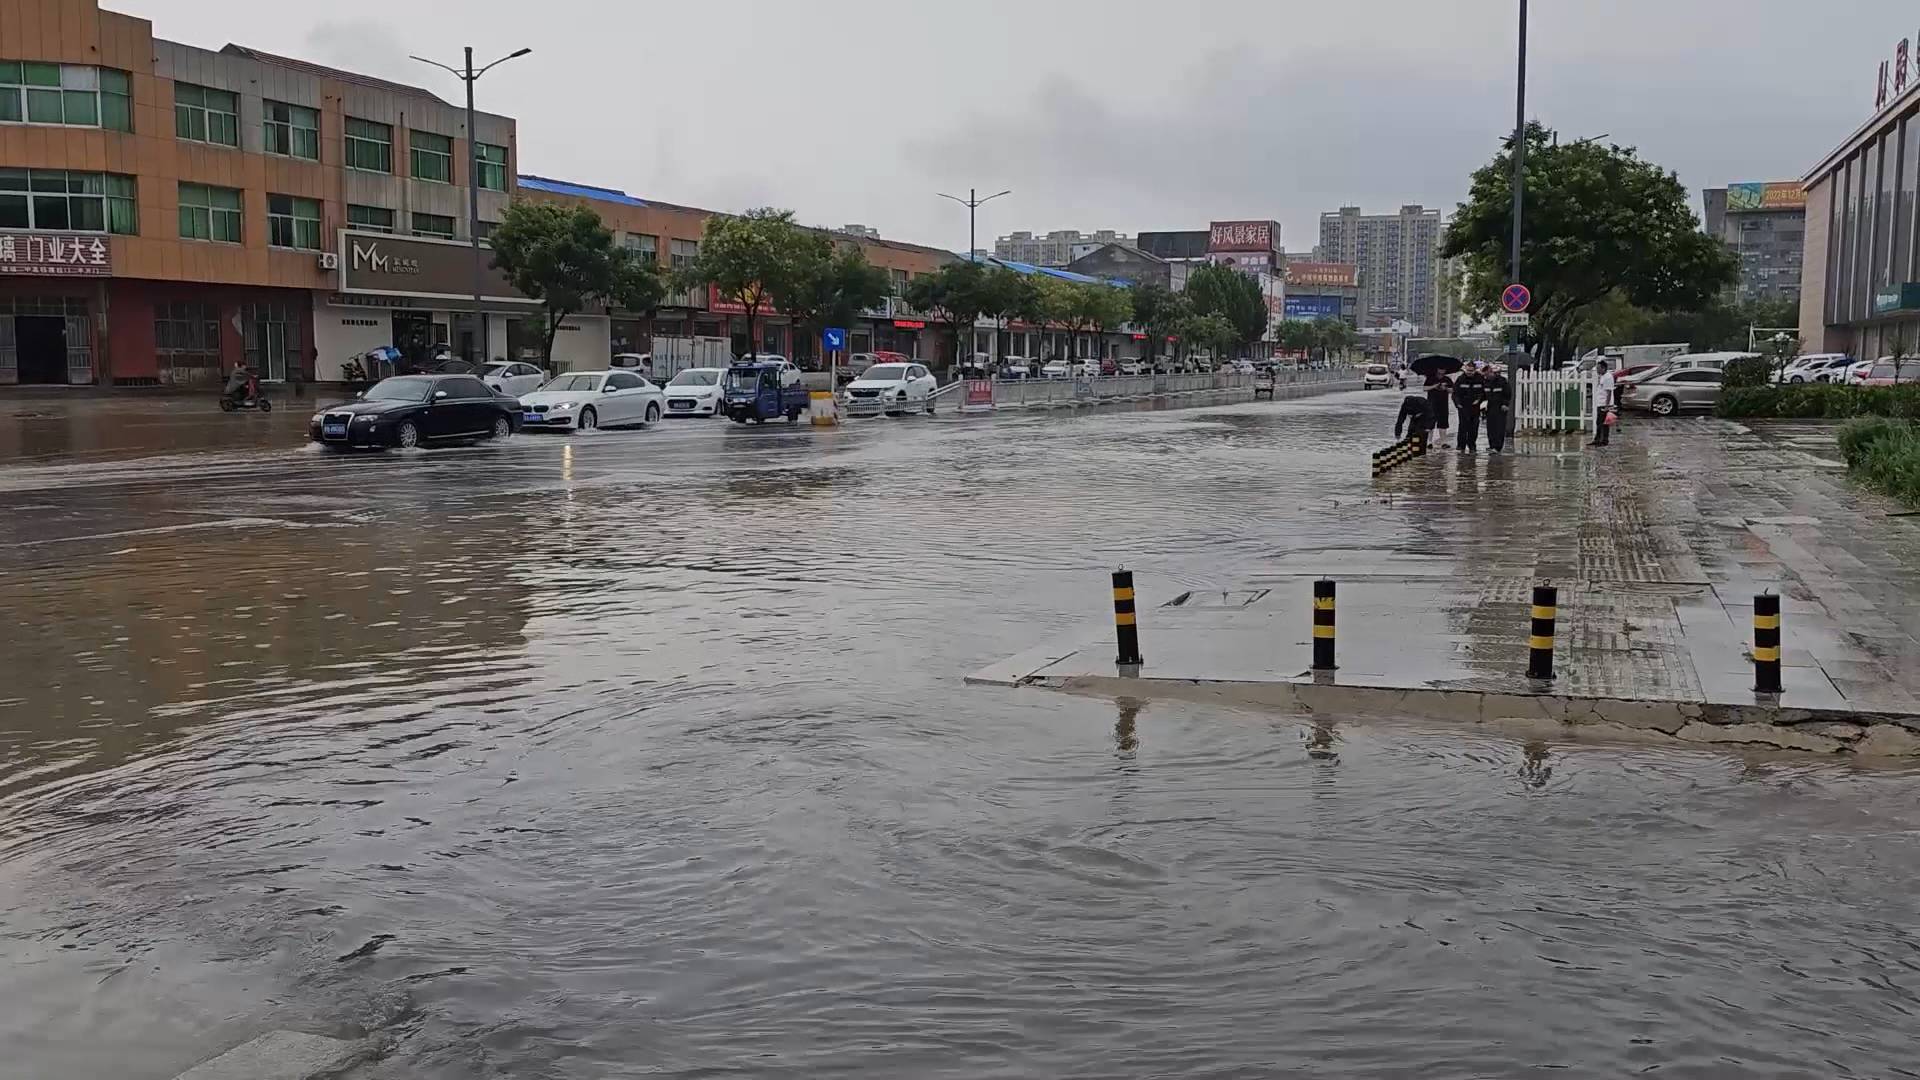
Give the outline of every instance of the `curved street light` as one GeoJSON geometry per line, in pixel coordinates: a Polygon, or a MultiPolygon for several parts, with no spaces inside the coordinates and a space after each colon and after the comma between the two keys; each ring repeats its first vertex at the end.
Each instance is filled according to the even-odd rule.
{"type": "Polygon", "coordinates": [[[460,69],[426,58],[415,55],[409,58],[447,71],[463,81],[466,89],[466,124],[469,147],[469,229],[473,263],[473,307],[480,350],[479,362],[484,363],[490,359],[488,324],[483,309],[484,265],[481,257],[478,210],[479,170],[478,141],[475,120],[474,83],[492,67],[530,53],[531,47],[523,47],[477,69],[473,65],[473,49],[469,46],[464,49],[464,67],[460,69]]]}

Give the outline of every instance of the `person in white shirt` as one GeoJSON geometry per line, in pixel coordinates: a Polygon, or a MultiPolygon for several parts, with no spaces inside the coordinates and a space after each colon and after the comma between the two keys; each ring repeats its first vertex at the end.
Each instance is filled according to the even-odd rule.
{"type": "Polygon", "coordinates": [[[1616,383],[1613,372],[1610,368],[1603,367],[1599,372],[1595,383],[1596,431],[1590,446],[1604,446],[1610,443],[1610,428],[1607,423],[1608,414],[1613,410],[1616,383]]]}

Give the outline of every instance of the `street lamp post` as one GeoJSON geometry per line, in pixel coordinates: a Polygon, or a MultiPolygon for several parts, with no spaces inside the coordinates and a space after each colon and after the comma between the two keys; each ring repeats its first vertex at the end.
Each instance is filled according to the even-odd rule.
{"type": "MultiPolygon", "coordinates": [[[[984,203],[1011,193],[1010,188],[984,198],[978,197],[976,189],[970,188],[966,199],[943,193],[936,193],[941,197],[949,199],[967,207],[969,211],[969,242],[966,260],[971,264],[977,263],[977,242],[975,233],[976,209],[984,203]]],[[[970,363],[974,347],[974,330],[970,326],[967,332],[966,352],[970,363]]],[[[955,365],[961,365],[961,344],[956,333],[955,352],[955,365]]],[[[998,335],[996,332],[994,344],[995,352],[999,349],[998,335]]]]}
{"type": "Polygon", "coordinates": [[[973,262],[976,258],[977,245],[975,230],[976,211],[979,206],[991,200],[1011,193],[1010,188],[983,198],[977,196],[977,190],[969,188],[969,196],[965,199],[943,193],[935,193],[969,208],[969,232],[968,261],[973,262]]]}
{"type": "Polygon", "coordinates": [[[469,229],[473,266],[473,309],[480,350],[479,362],[483,363],[490,359],[490,346],[487,322],[483,309],[484,277],[484,264],[481,253],[478,209],[479,161],[474,92],[474,83],[487,71],[503,62],[526,55],[533,50],[523,47],[476,70],[473,61],[473,48],[469,46],[464,49],[464,67],[459,69],[419,56],[409,58],[446,70],[465,83],[467,140],[469,144],[469,229]]]}
{"type": "MultiPolygon", "coordinates": [[[[1513,168],[1512,183],[1512,219],[1510,265],[1510,281],[1521,283],[1521,247],[1524,194],[1524,170],[1526,146],[1525,114],[1528,0],[1519,0],[1518,47],[1516,114],[1512,155],[1513,168]]],[[[1512,344],[1516,362],[1510,366],[1517,372],[1519,347],[1523,334],[1517,326],[1513,328],[1512,344]]]]}

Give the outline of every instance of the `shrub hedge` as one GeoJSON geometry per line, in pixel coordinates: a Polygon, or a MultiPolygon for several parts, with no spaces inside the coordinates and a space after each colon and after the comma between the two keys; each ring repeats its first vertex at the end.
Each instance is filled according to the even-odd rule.
{"type": "Polygon", "coordinates": [[[1814,383],[1723,387],[1716,410],[1718,415],[1729,418],[1819,418],[1842,419],[1871,416],[1891,417],[1909,420],[1920,419],[1920,383],[1883,387],[1862,387],[1814,383]]]}
{"type": "Polygon", "coordinates": [[[1725,364],[1723,376],[1723,386],[1734,387],[1761,386],[1768,383],[1773,373],[1773,363],[1765,358],[1757,357],[1737,358],[1725,364]]]}
{"type": "Polygon", "coordinates": [[[1868,485],[1911,505],[1920,505],[1920,431],[1910,420],[1876,417],[1852,421],[1839,431],[1838,442],[1851,474],[1868,485]]]}

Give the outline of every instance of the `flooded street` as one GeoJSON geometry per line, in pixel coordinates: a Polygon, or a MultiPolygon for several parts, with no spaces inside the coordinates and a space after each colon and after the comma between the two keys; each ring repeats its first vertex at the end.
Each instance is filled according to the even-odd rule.
{"type": "MultiPolygon", "coordinates": [[[[0,476],[6,671],[0,718],[0,1076],[159,1080],[271,1027],[377,1038],[386,1050],[355,1079],[646,1076],[1511,1076],[1551,1067],[1575,1075],[1910,1077],[1920,961],[1911,878],[1920,844],[1913,775],[1786,756],[1527,743],[1420,721],[1360,723],[961,685],[965,673],[1108,611],[1108,570],[1124,561],[1154,592],[1233,585],[1285,555],[1396,545],[1414,526],[1367,478],[1400,396],[1346,393],[1302,401],[1100,413],[870,421],[830,431],[700,423],[351,458],[298,444],[306,413],[209,419],[246,435],[144,456],[97,429],[76,441],[14,434],[0,476]]],[[[1521,544],[1461,499],[1458,510],[1419,521],[1420,543],[1521,544]]]]}

